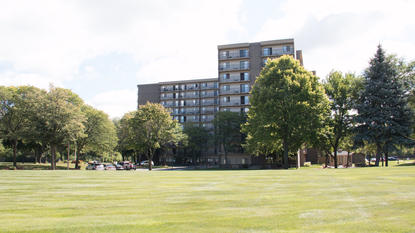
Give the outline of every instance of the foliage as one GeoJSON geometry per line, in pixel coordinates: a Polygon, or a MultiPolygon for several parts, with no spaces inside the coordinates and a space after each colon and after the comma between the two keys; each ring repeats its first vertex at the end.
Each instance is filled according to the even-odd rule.
{"type": "Polygon", "coordinates": [[[76,142],[80,153],[90,153],[97,154],[102,156],[107,155],[106,157],[113,153],[114,149],[117,144],[117,136],[115,127],[113,122],[109,118],[107,114],[88,105],[84,105],[80,108],[85,117],[85,119],[83,123],[84,127],[84,132],[85,136],[79,137],[76,142]]]}
{"type": "Polygon", "coordinates": [[[192,158],[193,163],[195,163],[198,158],[199,160],[202,156],[202,154],[208,150],[208,147],[211,143],[211,136],[209,132],[206,128],[202,127],[199,125],[195,125],[190,123],[185,125],[184,126],[183,132],[187,135],[188,139],[187,144],[185,147],[186,150],[190,151],[192,158]]]}
{"type": "Polygon", "coordinates": [[[145,151],[148,157],[149,163],[149,170],[152,170],[151,162],[153,158],[155,151],[165,146],[176,145],[180,142],[186,140],[186,137],[177,121],[172,119],[169,112],[160,104],[149,103],[139,106],[139,109],[133,113],[132,118],[128,120],[128,129],[129,134],[127,141],[134,141],[133,145],[128,143],[126,144],[135,148],[141,148],[141,150],[145,151]]]}
{"type": "Polygon", "coordinates": [[[412,122],[413,113],[408,106],[408,97],[403,84],[403,80],[400,76],[399,66],[394,59],[385,56],[385,52],[379,44],[376,54],[370,61],[370,65],[365,72],[364,77],[364,90],[361,95],[357,106],[358,114],[356,118],[357,125],[357,130],[356,141],[361,144],[364,142],[375,144],[377,149],[376,161],[376,165],[379,165],[379,160],[382,154],[386,157],[386,167],[388,162],[387,158],[389,152],[396,150],[398,145],[410,145],[414,142],[409,137],[412,132],[413,120],[412,122]]]}
{"type": "Polygon", "coordinates": [[[324,93],[323,87],[318,83],[318,78],[307,71],[296,60],[290,56],[283,56],[277,59],[269,60],[257,79],[253,87],[251,95],[251,107],[248,113],[248,121],[244,126],[244,130],[248,135],[247,144],[247,148],[255,152],[265,152],[263,151],[275,152],[281,149],[284,151],[283,157],[284,163],[284,167],[288,169],[288,154],[297,152],[302,145],[307,142],[311,142],[316,136],[318,129],[322,127],[322,122],[324,118],[324,114],[328,111],[328,100],[324,93]]]}
{"type": "Polygon", "coordinates": [[[81,111],[82,101],[77,95],[66,89],[58,88],[51,86],[48,92],[38,100],[39,104],[36,106],[35,115],[35,127],[42,141],[47,142],[50,147],[51,153],[51,166],[54,170],[56,166],[56,150],[58,146],[68,141],[73,141],[85,136],[84,133],[84,124],[85,118],[81,111]]]}
{"type": "Polygon", "coordinates": [[[215,117],[213,121],[215,131],[214,133],[216,142],[222,146],[224,153],[225,157],[225,161],[228,161],[227,156],[228,152],[241,152],[242,147],[241,146],[245,137],[241,133],[241,126],[245,121],[245,115],[241,113],[237,112],[224,111],[216,113],[215,117]]]}
{"type": "Polygon", "coordinates": [[[344,75],[338,71],[332,71],[328,76],[326,80],[323,84],[325,89],[325,92],[329,99],[330,103],[330,114],[328,114],[324,122],[325,122],[324,139],[319,137],[319,140],[326,140],[330,148],[329,153],[334,159],[335,168],[337,168],[337,152],[345,137],[349,136],[352,132],[353,126],[353,115],[352,111],[355,107],[358,94],[362,88],[362,83],[360,79],[349,73],[344,75]]]}

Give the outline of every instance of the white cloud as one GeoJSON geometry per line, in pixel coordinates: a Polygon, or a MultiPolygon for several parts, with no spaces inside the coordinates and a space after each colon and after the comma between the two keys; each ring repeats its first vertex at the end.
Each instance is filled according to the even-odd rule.
{"type": "MultiPolygon", "coordinates": [[[[238,42],[235,37],[251,41],[267,40],[291,37],[295,38],[297,49],[303,49],[303,55],[306,68],[317,71],[320,76],[324,76],[332,69],[360,72],[374,53],[378,42],[382,43],[387,51],[412,59],[415,52],[415,37],[412,12],[415,7],[415,2],[402,0],[392,1],[363,1],[359,0],[339,1],[318,0],[314,1],[291,0],[281,3],[277,14],[269,15],[267,20],[258,25],[259,30],[258,34],[248,34],[253,28],[247,28],[247,12],[241,12],[243,0],[203,0],[199,1],[183,0],[155,0],[149,1],[121,0],[55,1],[7,0],[2,2],[0,9],[0,62],[10,63],[12,68],[0,71],[0,85],[17,85],[30,84],[45,88],[51,83],[60,86],[71,82],[84,85],[83,81],[96,82],[96,87],[90,87],[88,95],[77,93],[81,96],[96,96],[85,101],[106,111],[112,116],[120,116],[124,112],[136,109],[135,84],[201,77],[217,77],[217,45],[238,42]],[[82,66],[86,61],[109,54],[126,54],[132,57],[137,65],[135,80],[120,76],[117,84],[126,83],[119,91],[103,86],[101,69],[93,66],[82,66]],[[101,93],[91,93],[97,86],[101,90],[108,90],[101,93]]],[[[114,71],[121,68],[114,64],[114,71]]]]}
{"type": "Polygon", "coordinates": [[[91,105],[107,113],[112,117],[122,117],[124,113],[131,111],[137,108],[137,92],[131,89],[126,89],[124,90],[117,90],[105,92],[99,94],[95,96],[91,99],[86,101],[86,103],[91,105]]]}
{"type": "MultiPolygon", "coordinates": [[[[217,76],[216,45],[227,40],[227,31],[243,31],[239,21],[238,10],[242,0],[232,0],[228,1],[214,0],[193,1],[185,0],[172,1],[164,0],[140,1],[131,0],[111,1],[107,0],[75,1],[51,1],[11,0],[3,2],[0,8],[0,30],[2,35],[0,39],[0,61],[12,62],[14,75],[7,75],[7,81],[2,80],[1,84],[32,84],[43,87],[45,82],[51,82],[47,77],[54,77],[52,81],[56,84],[73,81],[80,82],[82,78],[97,79],[99,71],[90,69],[88,74],[79,75],[79,67],[84,61],[106,54],[116,53],[131,54],[139,65],[136,80],[136,84],[179,79],[187,79],[197,76],[217,76]],[[27,72],[34,75],[20,75],[27,72]]],[[[127,100],[114,96],[119,103],[127,100]]],[[[135,98],[131,98],[128,102],[135,103],[135,98]]],[[[120,82],[126,81],[119,77],[120,82]]]]}
{"type": "Polygon", "coordinates": [[[394,53],[414,60],[415,46],[411,41],[415,34],[410,32],[411,24],[415,2],[402,0],[393,1],[362,1],[358,0],[342,1],[331,1],[319,0],[313,1],[291,0],[285,2],[282,7],[284,13],[281,17],[269,19],[255,36],[257,40],[265,40],[271,38],[291,37],[295,39],[297,49],[302,49],[305,67],[311,70],[316,70],[319,76],[325,77],[331,69],[337,69],[346,72],[352,72],[361,73],[368,64],[369,59],[373,56],[379,43],[390,53],[394,53]]]}

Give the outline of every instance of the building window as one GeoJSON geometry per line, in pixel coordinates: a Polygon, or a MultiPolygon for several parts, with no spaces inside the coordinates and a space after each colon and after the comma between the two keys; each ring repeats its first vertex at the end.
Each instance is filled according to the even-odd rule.
{"type": "Polygon", "coordinates": [[[248,69],[249,67],[249,62],[247,61],[240,61],[240,68],[243,69],[248,69]]]}
{"type": "Polygon", "coordinates": [[[247,96],[242,96],[240,97],[241,101],[241,104],[249,104],[249,97],[247,96]]]}
{"type": "Polygon", "coordinates": [[[264,48],[263,51],[263,56],[271,56],[272,54],[272,48],[270,47],[268,48],[264,48]]]}
{"type": "Polygon", "coordinates": [[[248,57],[248,50],[247,49],[243,49],[239,51],[240,53],[240,57],[248,57]]]}
{"type": "Polygon", "coordinates": [[[230,96],[226,96],[228,97],[224,97],[223,100],[223,101],[227,103],[228,102],[230,102],[230,96]]]}
{"type": "Polygon", "coordinates": [[[245,93],[248,92],[249,92],[249,85],[247,84],[241,84],[240,87],[240,91],[245,93]]]}
{"type": "Polygon", "coordinates": [[[223,75],[223,79],[225,80],[229,80],[230,78],[230,74],[228,73],[224,74],[223,75]]]}
{"type": "Polygon", "coordinates": [[[240,73],[240,80],[243,81],[248,81],[249,79],[249,73],[247,72],[242,72],[244,73],[240,73]]]}
{"type": "Polygon", "coordinates": [[[229,91],[230,89],[230,85],[223,85],[223,90],[225,91],[229,91]]]}
{"type": "Polygon", "coordinates": [[[291,51],[291,46],[284,46],[283,49],[284,53],[290,53],[291,51]]]}

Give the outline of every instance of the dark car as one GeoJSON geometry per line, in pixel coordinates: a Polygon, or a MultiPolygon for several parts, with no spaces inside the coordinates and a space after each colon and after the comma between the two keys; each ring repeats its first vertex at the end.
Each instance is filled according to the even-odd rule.
{"type": "Polygon", "coordinates": [[[125,170],[136,170],[136,165],[128,161],[122,161],[124,162],[120,162],[119,165],[121,165],[124,169],[125,170]]]}
{"type": "Polygon", "coordinates": [[[117,171],[118,170],[124,170],[124,167],[122,165],[118,164],[115,165],[117,171]]]}
{"type": "Polygon", "coordinates": [[[393,156],[389,157],[388,156],[388,160],[392,161],[396,161],[399,159],[397,157],[393,156]]]}

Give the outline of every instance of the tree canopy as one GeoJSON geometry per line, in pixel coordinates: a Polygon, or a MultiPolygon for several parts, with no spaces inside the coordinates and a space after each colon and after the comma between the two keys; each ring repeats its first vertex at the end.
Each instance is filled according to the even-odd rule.
{"type": "Polygon", "coordinates": [[[324,118],[323,114],[328,111],[328,101],[323,89],[322,85],[318,83],[318,78],[303,68],[298,61],[290,56],[283,56],[277,59],[268,60],[265,66],[256,80],[251,93],[251,107],[248,113],[248,120],[244,127],[244,132],[248,133],[247,144],[247,148],[254,152],[266,150],[270,152],[283,149],[283,159],[285,168],[289,168],[288,155],[291,153],[295,153],[303,144],[312,140],[316,135],[316,131],[321,127],[324,118]]]}
{"type": "Polygon", "coordinates": [[[381,156],[385,156],[387,167],[388,153],[395,150],[397,145],[410,145],[414,142],[410,137],[412,131],[413,119],[412,121],[413,113],[408,105],[408,93],[405,91],[403,83],[399,75],[398,65],[394,62],[395,60],[387,57],[380,44],[375,55],[371,60],[370,63],[364,74],[364,90],[361,95],[357,106],[358,114],[356,118],[357,125],[357,129],[356,141],[361,144],[364,142],[375,144],[377,149],[376,161],[376,165],[379,165],[379,160],[381,156]]]}

